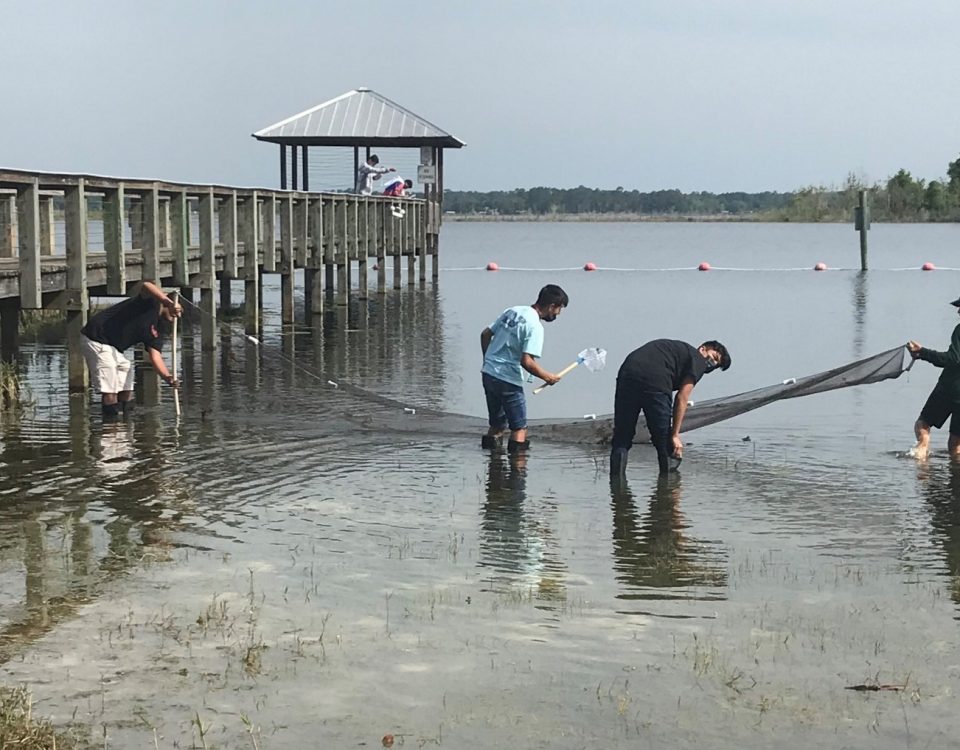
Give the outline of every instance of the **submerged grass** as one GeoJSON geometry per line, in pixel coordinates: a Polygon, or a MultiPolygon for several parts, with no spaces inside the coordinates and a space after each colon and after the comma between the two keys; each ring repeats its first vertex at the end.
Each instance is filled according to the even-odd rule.
{"type": "Polygon", "coordinates": [[[48,720],[34,718],[32,711],[32,696],[27,688],[19,686],[14,688],[0,687],[0,748],[21,748],[25,750],[81,750],[92,747],[89,738],[74,730],[57,731],[48,720]]]}

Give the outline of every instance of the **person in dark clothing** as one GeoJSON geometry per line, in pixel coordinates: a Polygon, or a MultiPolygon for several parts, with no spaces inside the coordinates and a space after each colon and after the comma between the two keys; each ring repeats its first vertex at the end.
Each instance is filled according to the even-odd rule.
{"type": "MultiPolygon", "coordinates": [[[[953,332],[948,350],[944,352],[935,351],[924,347],[915,341],[908,342],[907,347],[913,358],[923,360],[944,369],[923,408],[915,424],[916,445],[910,451],[911,455],[922,460],[929,456],[930,427],[941,428],[949,416],[951,419],[949,428],[948,451],[953,458],[960,458],[960,325],[957,325],[953,332]]],[[[960,298],[950,303],[960,310],[960,298]]]]}
{"type": "Polygon", "coordinates": [[[162,379],[175,388],[179,385],[165,365],[161,352],[163,344],[161,333],[161,320],[168,323],[181,315],[183,309],[152,282],[144,281],[138,294],[92,316],[81,330],[81,347],[93,382],[100,392],[104,419],[115,419],[121,412],[128,413],[131,407],[134,376],[133,363],[122,354],[125,350],[139,343],[143,344],[149,360],[162,379]]]}
{"type": "Polygon", "coordinates": [[[660,473],[669,471],[669,457],[682,458],[683,448],[680,432],[688,401],[694,387],[704,374],[718,367],[725,371],[731,366],[731,359],[726,347],[718,341],[707,341],[696,348],[684,341],[659,339],[647,343],[628,355],[621,366],[617,378],[613,435],[610,460],[610,477],[623,477],[626,468],[628,451],[632,445],[640,412],[644,413],[651,439],[657,451],[660,473]]]}

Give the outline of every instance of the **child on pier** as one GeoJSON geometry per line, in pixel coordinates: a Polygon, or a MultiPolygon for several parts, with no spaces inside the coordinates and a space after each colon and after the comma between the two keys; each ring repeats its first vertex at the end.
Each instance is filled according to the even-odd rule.
{"type": "Polygon", "coordinates": [[[81,330],[81,346],[93,382],[101,393],[103,417],[105,421],[115,420],[121,412],[127,415],[132,407],[134,372],[131,361],[124,356],[123,351],[141,342],[153,367],[164,381],[174,387],[179,385],[165,365],[161,353],[163,342],[160,330],[162,321],[169,322],[182,314],[182,306],[172,301],[155,283],[144,281],[138,294],[94,315],[81,330]]]}

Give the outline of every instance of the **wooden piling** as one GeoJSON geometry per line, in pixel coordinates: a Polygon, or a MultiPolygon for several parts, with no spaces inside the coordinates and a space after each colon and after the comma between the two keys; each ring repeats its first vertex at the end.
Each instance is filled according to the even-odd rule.
{"type": "Polygon", "coordinates": [[[389,224],[388,226],[389,206],[385,200],[376,200],[377,232],[376,231],[377,252],[378,276],[378,293],[382,295],[386,293],[387,289],[386,276],[386,261],[388,234],[389,224]]]}
{"type": "MultiPolygon", "coordinates": [[[[54,255],[56,242],[54,202],[52,197],[48,196],[40,196],[40,254],[44,256],[54,255]]],[[[121,226],[121,237],[123,228],[121,226]]]]}
{"type": "Polygon", "coordinates": [[[387,215],[390,228],[390,252],[392,253],[393,273],[393,286],[394,290],[400,290],[402,286],[402,236],[401,227],[397,218],[394,214],[392,204],[388,204],[388,210],[387,215]]]}
{"type": "Polygon", "coordinates": [[[82,393],[86,391],[88,379],[85,363],[80,345],[80,332],[87,320],[88,304],[87,263],[88,245],[86,196],[84,178],[78,178],[77,184],[66,187],[64,196],[65,204],[66,288],[61,297],[61,308],[65,311],[68,360],[68,385],[70,393],[82,393]]]}
{"type": "Polygon", "coordinates": [[[18,227],[19,279],[20,300],[16,307],[28,309],[42,309],[42,272],[40,259],[41,253],[41,222],[39,181],[35,179],[18,191],[17,198],[18,227]]]}
{"type": "Polygon", "coordinates": [[[326,220],[326,210],[323,199],[318,198],[310,202],[309,211],[309,234],[312,246],[308,265],[311,270],[309,284],[305,283],[305,294],[308,293],[310,298],[310,315],[322,315],[325,307],[324,292],[324,275],[320,273],[320,269],[324,264],[324,235],[326,220]]]}
{"type": "Polygon", "coordinates": [[[104,250],[106,254],[107,264],[107,294],[119,296],[126,294],[126,270],[124,240],[124,229],[127,220],[125,208],[125,192],[123,182],[115,188],[105,190],[103,200],[103,210],[104,250]]]}
{"type": "Polygon", "coordinates": [[[143,224],[142,247],[143,267],[142,279],[156,281],[159,285],[160,275],[159,202],[159,192],[155,184],[154,186],[142,194],[141,201],[143,212],[143,224]]]}
{"type": "Polygon", "coordinates": [[[261,210],[262,224],[261,230],[263,245],[263,252],[262,269],[264,273],[275,273],[277,269],[276,246],[277,200],[272,194],[263,197],[261,210]]]}
{"type": "Polygon", "coordinates": [[[358,298],[365,301],[369,296],[368,279],[371,229],[370,224],[370,198],[362,198],[359,203],[358,214],[358,298]]]}
{"type": "Polygon", "coordinates": [[[334,213],[336,224],[334,230],[334,261],[337,271],[336,305],[341,306],[347,306],[349,297],[349,286],[350,248],[351,240],[348,207],[346,200],[337,200],[334,213]]]}
{"type": "Polygon", "coordinates": [[[15,197],[7,194],[0,194],[0,258],[14,258],[15,240],[14,242],[15,220],[15,197]]]}
{"type": "MultiPolygon", "coordinates": [[[[217,346],[216,261],[215,254],[214,229],[216,201],[212,189],[201,195],[199,203],[199,213],[200,271],[197,277],[191,277],[191,285],[199,287],[201,291],[200,307],[201,351],[212,352],[217,346]]],[[[229,278],[226,282],[229,289],[229,278]]]]}
{"type": "Polygon", "coordinates": [[[336,230],[336,197],[322,199],[322,231],[320,243],[324,281],[326,290],[333,291],[335,284],[335,268],[334,264],[335,252],[335,245],[334,234],[336,230]]]}
{"type": "Polygon", "coordinates": [[[867,252],[868,252],[867,241],[867,234],[870,224],[869,208],[867,204],[866,191],[862,189],[858,191],[858,205],[856,213],[855,224],[856,228],[859,232],[861,270],[864,271],[868,270],[867,252]]]}
{"type": "Polygon", "coordinates": [[[172,274],[174,286],[189,286],[189,262],[188,258],[190,215],[186,191],[175,191],[167,203],[167,229],[169,240],[169,245],[172,255],[172,274]]]}
{"type": "MultiPolygon", "coordinates": [[[[223,274],[230,279],[239,278],[239,269],[237,235],[237,223],[238,201],[236,191],[232,191],[221,201],[218,214],[220,242],[224,253],[223,268],[223,274]]],[[[223,306],[221,297],[221,308],[223,306]]]]}
{"type": "Polygon", "coordinates": [[[294,308],[294,269],[295,265],[294,250],[294,199],[288,194],[280,200],[280,265],[279,269],[281,276],[281,320],[283,324],[291,324],[295,323],[294,308]]]}
{"type": "Polygon", "coordinates": [[[257,191],[253,191],[244,200],[239,209],[238,233],[244,248],[244,259],[243,270],[244,288],[245,330],[248,335],[257,337],[260,331],[259,322],[260,307],[259,302],[259,263],[257,238],[258,234],[258,198],[257,191]]]}

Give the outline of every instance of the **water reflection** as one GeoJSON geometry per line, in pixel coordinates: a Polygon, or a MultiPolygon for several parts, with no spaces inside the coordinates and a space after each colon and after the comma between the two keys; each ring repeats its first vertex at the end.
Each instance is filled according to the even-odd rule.
{"type": "Polygon", "coordinates": [[[566,600],[566,567],[558,556],[554,536],[549,524],[549,517],[554,509],[547,504],[534,502],[527,497],[527,454],[509,455],[495,451],[490,454],[480,526],[480,565],[492,570],[488,580],[489,590],[501,593],[515,592],[522,597],[529,596],[544,609],[554,609],[558,603],[566,600]]]}
{"type": "Polygon", "coordinates": [[[960,609],[960,462],[950,459],[946,468],[930,467],[930,462],[920,464],[918,468],[925,503],[930,514],[930,522],[934,541],[942,547],[945,573],[948,578],[949,594],[960,609]]]}
{"type": "Polygon", "coordinates": [[[161,478],[166,464],[159,420],[148,414],[138,421],[101,425],[91,419],[86,399],[72,397],[68,436],[49,426],[35,425],[26,430],[17,424],[5,423],[0,454],[0,496],[9,498],[0,508],[0,577],[4,594],[0,602],[0,663],[5,662],[100,593],[107,582],[144,561],[169,558],[170,534],[180,526],[177,513],[171,509],[187,501],[184,491],[161,478]]]}
{"type": "Polygon", "coordinates": [[[857,360],[864,356],[864,350],[866,335],[866,318],[869,287],[867,271],[859,271],[853,276],[852,293],[852,305],[854,320],[853,352],[857,360]]]}
{"type": "Polygon", "coordinates": [[[617,480],[611,481],[611,500],[613,515],[613,547],[616,578],[625,587],[617,597],[624,600],[660,600],[681,599],[724,600],[727,574],[725,556],[715,543],[697,539],[687,534],[688,524],[681,510],[682,482],[680,475],[675,473],[659,477],[650,496],[646,515],[642,516],[627,481],[617,480]]]}

